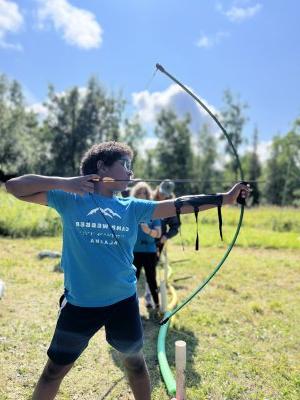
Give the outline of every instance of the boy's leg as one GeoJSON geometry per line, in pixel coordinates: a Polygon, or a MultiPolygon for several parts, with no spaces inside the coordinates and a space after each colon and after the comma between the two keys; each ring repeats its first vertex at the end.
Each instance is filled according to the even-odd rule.
{"type": "Polygon", "coordinates": [[[45,367],[39,379],[36,387],[33,394],[32,400],[50,400],[54,399],[57,393],[62,380],[72,367],[75,364],[73,363],[66,365],[59,365],[54,363],[49,359],[47,362],[45,367]]]}
{"type": "Polygon", "coordinates": [[[58,391],[61,382],[64,377],[72,367],[74,363],[88,345],[90,339],[103,325],[103,319],[106,314],[105,308],[88,308],[75,306],[63,301],[61,305],[59,316],[53,337],[49,348],[47,352],[49,359],[39,380],[33,394],[32,400],[53,400],[58,391]]]}
{"type": "Polygon", "coordinates": [[[135,400],[151,400],[151,390],[149,373],[146,364],[142,351],[135,354],[128,355],[124,354],[121,355],[131,389],[134,395],[135,400]]]}
{"type": "Polygon", "coordinates": [[[150,400],[150,380],[149,375],[142,351],[143,343],[143,330],[139,310],[137,294],[136,294],[112,306],[110,317],[107,321],[105,327],[107,341],[117,350],[121,353],[121,357],[125,367],[131,389],[134,395],[135,400],[150,400]]]}

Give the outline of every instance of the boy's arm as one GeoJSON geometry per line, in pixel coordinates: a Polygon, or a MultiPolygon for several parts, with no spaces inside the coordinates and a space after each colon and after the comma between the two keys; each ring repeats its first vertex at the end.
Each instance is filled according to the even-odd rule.
{"type": "Polygon", "coordinates": [[[57,189],[82,195],[88,192],[94,192],[94,184],[90,181],[93,179],[99,179],[99,175],[92,174],[84,176],[70,178],[54,177],[35,175],[24,175],[10,180],[5,183],[6,189],[7,191],[19,199],[25,201],[43,205],[47,205],[47,191],[57,189]]]}
{"type": "MultiPolygon", "coordinates": [[[[222,205],[231,204],[235,204],[240,193],[243,198],[247,198],[250,192],[250,188],[242,183],[237,183],[239,184],[234,185],[231,190],[226,193],[222,193],[214,196],[218,197],[222,195],[222,205]]],[[[152,219],[159,219],[168,217],[176,215],[176,211],[175,202],[178,200],[176,199],[169,200],[158,202],[153,214],[152,219]]],[[[199,207],[199,211],[203,211],[217,206],[217,204],[213,204],[209,201],[205,205],[205,200],[206,196],[205,195],[201,196],[184,196],[178,199],[184,199],[185,197],[192,198],[197,198],[201,199],[199,207]]],[[[183,205],[180,211],[181,214],[192,213],[194,212],[194,207],[189,205],[183,205]]],[[[206,197],[211,199],[214,195],[210,195],[206,197]]]]}

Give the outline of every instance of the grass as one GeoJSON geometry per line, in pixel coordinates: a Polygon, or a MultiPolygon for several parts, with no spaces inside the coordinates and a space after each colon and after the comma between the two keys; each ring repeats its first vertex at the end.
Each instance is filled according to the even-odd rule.
{"type": "MultiPolygon", "coordinates": [[[[256,248],[248,249],[239,247],[234,249],[225,265],[209,286],[176,316],[168,335],[167,350],[170,364],[174,365],[174,341],[179,339],[187,341],[187,399],[192,400],[298,400],[300,396],[299,340],[299,327],[296,322],[300,320],[299,299],[300,280],[298,264],[300,253],[297,249],[272,249],[256,248]]],[[[0,322],[0,400],[29,399],[36,381],[46,360],[46,351],[54,329],[57,312],[57,301],[63,289],[62,274],[53,271],[56,261],[47,259],[38,260],[37,253],[44,249],[60,251],[61,243],[60,238],[0,239],[1,250],[0,255],[1,277],[6,283],[7,288],[5,296],[1,301],[0,322]]],[[[104,332],[100,331],[92,340],[89,347],[63,382],[58,400],[82,399],[87,400],[114,399],[132,400],[118,357],[105,342],[104,332]]],[[[180,246],[170,245],[169,256],[174,274],[178,281],[174,283],[180,300],[184,298],[211,270],[223,253],[223,248],[209,246],[198,253],[188,247],[183,254],[180,246]]],[[[145,353],[153,385],[153,400],[169,400],[160,377],[156,356],[157,322],[148,315],[141,302],[141,310],[145,332],[145,353]]],[[[266,239],[261,234],[261,243],[266,239]]]]}
{"type": "MultiPolygon", "coordinates": [[[[294,208],[260,207],[261,208],[246,209],[243,224],[243,228],[240,235],[238,245],[242,247],[250,247],[300,249],[300,213],[294,208]],[[260,241],[263,234],[264,240],[260,241]]],[[[58,215],[54,210],[47,207],[39,207],[33,204],[22,202],[9,195],[2,189],[0,193],[0,235],[16,238],[22,237],[55,236],[61,233],[61,228],[60,219],[58,215]]],[[[218,223],[216,210],[211,210],[199,214],[199,229],[201,246],[224,246],[218,239],[218,223]]],[[[223,211],[223,215],[225,246],[231,239],[239,218],[239,211],[237,207],[224,207],[223,211]]],[[[194,217],[191,215],[181,217],[183,222],[182,231],[182,240],[185,245],[193,245],[195,240],[195,228],[194,217]]],[[[181,239],[178,235],[174,240],[176,244],[181,244],[181,239]]]]}
{"type": "Polygon", "coordinates": [[[0,235],[5,236],[9,236],[14,238],[23,237],[50,236],[55,236],[61,232],[61,225],[59,216],[53,209],[46,207],[40,207],[34,204],[24,202],[20,201],[12,196],[7,194],[4,190],[0,188],[0,235]]]}
{"type": "MultiPolygon", "coordinates": [[[[237,245],[241,247],[248,248],[285,249],[300,249],[300,213],[295,209],[289,208],[262,207],[251,209],[245,209],[244,219],[238,240],[237,245]]],[[[199,214],[199,232],[200,246],[205,247],[217,246],[225,248],[231,241],[237,226],[239,218],[239,209],[236,207],[224,207],[222,212],[223,218],[223,230],[224,242],[220,241],[219,234],[217,212],[213,209],[199,214]]],[[[193,215],[184,215],[181,217],[182,223],[182,233],[174,238],[174,243],[194,246],[196,234],[196,227],[193,215]]]]}
{"type": "MultiPolygon", "coordinates": [[[[187,399],[195,400],[300,400],[300,336],[299,332],[300,310],[299,303],[300,215],[296,209],[265,208],[246,209],[243,226],[236,246],[218,274],[207,287],[185,308],[174,318],[168,335],[167,350],[170,364],[174,366],[174,342],[179,339],[187,341],[187,368],[186,373],[187,399]]],[[[38,260],[37,253],[44,249],[61,251],[61,240],[57,235],[61,229],[58,215],[50,209],[20,202],[0,191],[0,261],[0,278],[6,282],[6,293],[0,304],[0,400],[29,400],[34,386],[46,360],[46,351],[52,336],[57,316],[57,301],[63,289],[63,275],[54,271],[57,261],[49,259],[38,260]]],[[[199,253],[193,250],[195,238],[195,225],[193,216],[183,216],[182,237],[178,236],[170,242],[168,252],[179,300],[184,299],[209,273],[221,258],[234,232],[238,219],[238,209],[226,207],[223,212],[225,243],[219,241],[216,211],[212,210],[200,214],[199,230],[201,247],[199,253]],[[181,240],[186,247],[182,252],[181,240]]],[[[104,332],[100,331],[91,341],[90,345],[63,382],[57,400],[79,399],[84,400],[133,400],[118,356],[105,342],[104,332]]],[[[161,380],[156,355],[156,341],[159,327],[156,320],[149,316],[141,301],[141,311],[145,333],[145,353],[151,376],[153,388],[153,400],[169,400],[161,380]]]]}

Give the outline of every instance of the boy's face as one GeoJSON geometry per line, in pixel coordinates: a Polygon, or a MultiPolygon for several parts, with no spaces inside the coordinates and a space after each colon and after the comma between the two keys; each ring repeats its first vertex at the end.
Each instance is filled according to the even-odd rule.
{"type": "Polygon", "coordinates": [[[106,166],[99,171],[99,175],[103,177],[111,178],[117,181],[111,183],[113,191],[122,191],[126,189],[128,185],[128,182],[132,179],[133,175],[131,162],[133,161],[127,156],[123,156],[117,160],[110,166],[106,166]]]}

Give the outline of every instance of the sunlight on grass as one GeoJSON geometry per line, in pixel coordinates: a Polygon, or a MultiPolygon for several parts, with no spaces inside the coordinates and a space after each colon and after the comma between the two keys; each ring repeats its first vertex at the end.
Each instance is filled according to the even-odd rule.
{"type": "MultiPolygon", "coordinates": [[[[219,272],[207,287],[172,320],[167,341],[167,353],[173,372],[175,360],[174,345],[175,340],[185,340],[187,344],[187,369],[186,376],[187,396],[188,400],[300,400],[299,333],[300,310],[299,303],[300,217],[296,209],[265,208],[246,209],[244,222],[236,246],[219,272]]],[[[46,352],[54,329],[58,311],[57,302],[63,290],[63,275],[55,271],[57,260],[45,259],[39,261],[37,254],[42,250],[61,251],[60,222],[57,213],[46,207],[23,203],[0,191],[0,222],[2,238],[0,238],[0,278],[6,282],[6,293],[0,304],[0,360],[0,399],[12,400],[29,399],[37,379],[46,360],[46,352]]],[[[234,233],[239,215],[238,208],[225,207],[223,211],[224,229],[224,244],[219,237],[216,209],[201,214],[199,224],[200,252],[194,250],[196,228],[193,216],[182,216],[182,233],[168,243],[168,253],[173,273],[173,283],[180,302],[205,279],[221,259],[234,233]],[[186,248],[182,252],[182,240],[186,248]]],[[[103,329],[91,341],[89,346],[63,383],[58,398],[64,400],[77,399],[98,400],[109,390],[106,400],[132,400],[118,355],[106,344],[103,329]]],[[[150,317],[141,300],[141,311],[145,334],[145,353],[151,376],[153,388],[153,400],[169,400],[160,376],[156,355],[156,341],[159,327],[157,321],[150,317]]]]}

